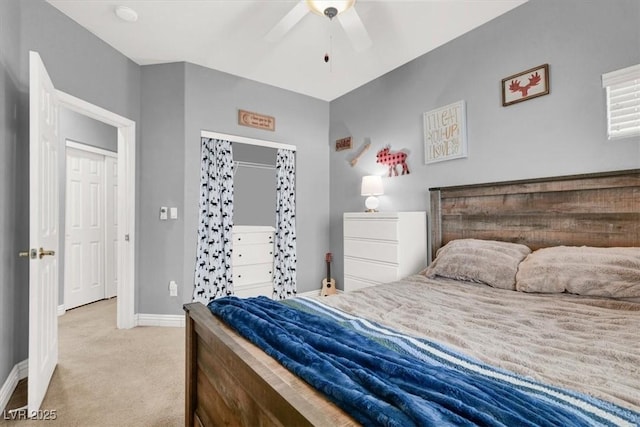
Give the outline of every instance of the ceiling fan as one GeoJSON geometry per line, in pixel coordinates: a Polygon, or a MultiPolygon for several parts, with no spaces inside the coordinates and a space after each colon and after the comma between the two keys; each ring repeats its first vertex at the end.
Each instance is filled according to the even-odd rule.
{"type": "Polygon", "coordinates": [[[364,25],[354,7],[355,0],[300,0],[267,34],[265,38],[271,42],[276,42],[283,38],[290,30],[310,12],[327,17],[331,20],[336,16],[349,38],[355,50],[359,52],[364,50],[371,46],[372,42],[364,25]]]}

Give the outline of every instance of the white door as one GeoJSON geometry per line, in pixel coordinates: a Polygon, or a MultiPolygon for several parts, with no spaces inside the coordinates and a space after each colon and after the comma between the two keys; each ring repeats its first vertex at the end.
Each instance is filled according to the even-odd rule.
{"type": "Polygon", "coordinates": [[[57,253],[59,248],[58,221],[59,208],[58,203],[58,104],[55,90],[39,55],[35,52],[30,52],[30,215],[29,242],[30,246],[29,291],[29,355],[28,378],[28,410],[31,415],[40,408],[58,359],[58,325],[57,321],[58,275],[57,253]]]}
{"type": "Polygon", "coordinates": [[[100,300],[106,297],[105,272],[105,242],[106,238],[105,213],[105,156],[103,155],[67,147],[66,169],[67,181],[66,189],[65,250],[65,309],[69,309],[100,300]]]}

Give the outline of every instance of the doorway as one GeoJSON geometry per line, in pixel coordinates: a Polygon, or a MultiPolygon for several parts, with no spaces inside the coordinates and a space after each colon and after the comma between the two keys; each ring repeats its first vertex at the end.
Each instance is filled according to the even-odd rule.
{"type": "Polygon", "coordinates": [[[58,331],[56,315],[59,290],[58,270],[59,234],[59,150],[59,109],[63,107],[117,128],[118,166],[118,222],[122,237],[118,255],[118,294],[123,297],[117,299],[117,328],[134,328],[135,220],[135,122],[55,89],[40,55],[36,52],[29,51],[29,250],[19,254],[29,258],[29,354],[28,377],[28,412],[33,413],[39,409],[58,361],[58,331]]]}
{"type": "Polygon", "coordinates": [[[135,122],[90,103],[63,92],[56,91],[61,108],[62,107],[116,128],[117,140],[117,168],[118,182],[117,198],[118,248],[116,264],[117,268],[117,326],[120,330],[135,327],[134,301],[135,293],[134,283],[135,273],[135,122]]]}

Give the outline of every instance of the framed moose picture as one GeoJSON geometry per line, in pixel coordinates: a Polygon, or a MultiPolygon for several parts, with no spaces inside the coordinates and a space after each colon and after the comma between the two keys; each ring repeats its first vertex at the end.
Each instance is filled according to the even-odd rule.
{"type": "Polygon", "coordinates": [[[549,64],[544,64],[502,79],[502,105],[507,106],[533,98],[549,94],[549,64]]]}

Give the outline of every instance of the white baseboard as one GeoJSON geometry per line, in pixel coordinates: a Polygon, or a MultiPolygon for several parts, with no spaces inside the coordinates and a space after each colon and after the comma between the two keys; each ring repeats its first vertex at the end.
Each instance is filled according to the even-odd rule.
{"type": "Polygon", "coordinates": [[[63,303],[62,305],[58,305],[57,310],[57,315],[60,316],[64,315],[66,312],[65,306],[63,303]]]}
{"type": "MultiPolygon", "coordinates": [[[[302,293],[298,293],[295,295],[301,297],[320,296],[321,292],[321,290],[312,290],[314,291],[310,291],[302,293]]],[[[338,294],[343,293],[343,291],[339,289],[336,289],[336,293],[338,294]]]]}
{"type": "Polygon", "coordinates": [[[28,374],[28,359],[20,362],[13,367],[8,376],[6,380],[0,389],[0,408],[4,410],[17,386],[18,382],[22,379],[26,378],[28,374]]]}
{"type": "Polygon", "coordinates": [[[141,313],[135,315],[135,326],[149,326],[172,327],[185,327],[185,315],[169,315],[147,314],[139,314],[141,313]]]}
{"type": "MultiPolygon", "coordinates": [[[[134,317],[134,326],[148,326],[171,327],[185,327],[185,315],[171,315],[149,314],[137,313],[134,317]]],[[[297,294],[297,296],[320,296],[320,289],[297,294]]],[[[342,290],[336,289],[336,293],[342,293],[342,290]]]]}

